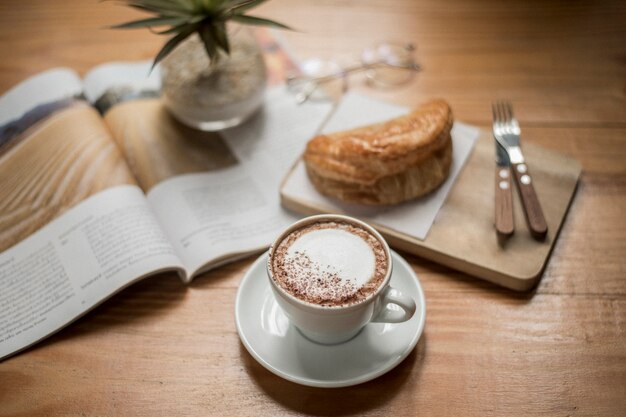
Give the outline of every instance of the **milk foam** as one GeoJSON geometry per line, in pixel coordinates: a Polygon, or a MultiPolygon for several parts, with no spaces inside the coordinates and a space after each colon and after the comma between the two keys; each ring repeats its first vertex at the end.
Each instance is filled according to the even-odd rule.
{"type": "Polygon", "coordinates": [[[344,282],[349,281],[359,289],[374,276],[376,269],[376,256],[371,246],[360,237],[346,230],[328,228],[326,229],[312,230],[298,237],[289,247],[286,254],[290,258],[295,258],[297,253],[304,254],[317,266],[324,272],[335,274],[344,282]]]}

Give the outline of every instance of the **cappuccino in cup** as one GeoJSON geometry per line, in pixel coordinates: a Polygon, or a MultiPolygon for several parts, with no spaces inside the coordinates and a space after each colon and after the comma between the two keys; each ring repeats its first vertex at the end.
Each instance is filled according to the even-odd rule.
{"type": "Polygon", "coordinates": [[[388,257],[382,242],[378,238],[358,224],[346,221],[337,221],[331,219],[310,223],[292,231],[283,238],[274,249],[271,264],[273,278],[280,287],[296,298],[307,303],[328,307],[343,307],[359,303],[373,295],[382,283],[390,266],[388,257]]]}
{"type": "Polygon", "coordinates": [[[392,261],[389,247],[381,235],[369,225],[356,219],[340,215],[317,215],[300,220],[285,230],[270,247],[267,269],[272,291],[278,304],[289,320],[307,339],[324,344],[341,343],[351,339],[369,322],[399,323],[409,320],[416,310],[415,301],[389,285],[392,269],[392,261]]]}

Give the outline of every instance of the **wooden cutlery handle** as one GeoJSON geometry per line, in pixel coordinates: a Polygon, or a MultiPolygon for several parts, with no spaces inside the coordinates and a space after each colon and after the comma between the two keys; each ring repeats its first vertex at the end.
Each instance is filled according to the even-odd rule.
{"type": "Polygon", "coordinates": [[[498,237],[510,237],[514,232],[514,226],[513,203],[511,175],[510,168],[507,166],[496,166],[495,185],[495,226],[498,237]]]}
{"type": "Polygon", "coordinates": [[[547,224],[541,207],[533,185],[533,181],[531,176],[525,163],[512,164],[512,169],[515,176],[527,223],[532,236],[538,240],[542,240],[546,237],[547,231],[547,224]]]}

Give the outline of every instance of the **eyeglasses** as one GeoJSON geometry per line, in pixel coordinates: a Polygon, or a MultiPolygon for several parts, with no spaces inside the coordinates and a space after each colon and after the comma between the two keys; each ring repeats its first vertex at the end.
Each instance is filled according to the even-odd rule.
{"type": "Polygon", "coordinates": [[[301,104],[314,97],[324,97],[328,95],[319,91],[319,87],[323,86],[325,91],[332,90],[343,92],[347,91],[349,75],[359,72],[364,72],[369,84],[373,86],[390,87],[401,85],[411,80],[417,72],[421,71],[421,66],[415,62],[415,47],[411,44],[382,43],[363,50],[361,54],[361,63],[343,68],[333,61],[326,61],[314,59],[303,62],[301,66],[302,74],[288,77],[286,81],[288,90],[295,95],[296,103],[301,104]]]}

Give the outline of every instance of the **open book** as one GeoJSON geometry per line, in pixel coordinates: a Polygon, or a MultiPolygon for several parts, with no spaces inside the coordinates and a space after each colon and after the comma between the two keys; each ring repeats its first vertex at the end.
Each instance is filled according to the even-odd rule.
{"type": "Polygon", "coordinates": [[[156,73],[147,78],[150,63],[104,64],[81,78],[69,69],[53,69],[29,79],[0,97],[0,360],[53,333],[136,280],[165,271],[176,272],[184,282],[213,267],[266,248],[278,233],[297,218],[281,209],[278,191],[281,178],[331,111],[331,103],[312,102],[298,107],[282,85],[268,89],[264,107],[246,124],[218,134],[199,132],[181,125],[169,116],[158,99],[159,79],[156,73]]]}

